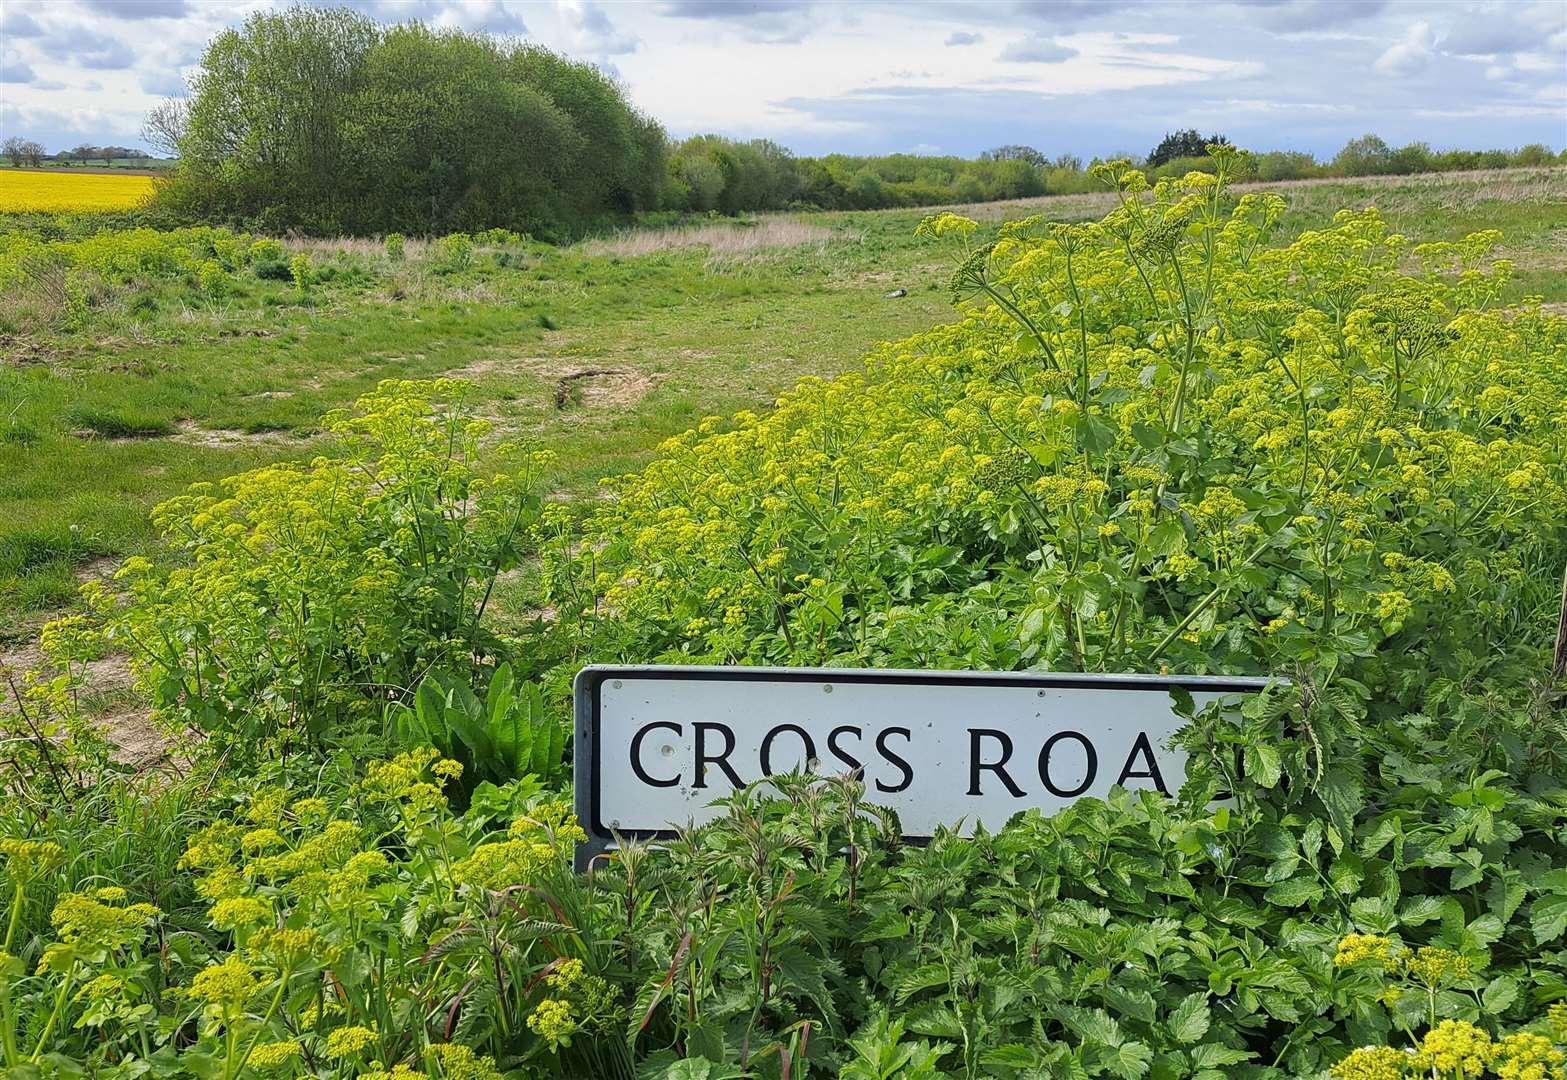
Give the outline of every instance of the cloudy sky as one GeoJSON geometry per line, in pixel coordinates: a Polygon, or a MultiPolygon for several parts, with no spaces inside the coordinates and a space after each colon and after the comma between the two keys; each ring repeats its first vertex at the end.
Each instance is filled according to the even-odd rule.
{"type": "MultiPolygon", "coordinates": [[[[1193,4],[1147,0],[900,0],[894,4],[813,0],[354,0],[349,5],[388,23],[407,19],[520,36],[593,62],[620,77],[637,103],[677,135],[714,131],[736,137],[770,137],[802,153],[915,151],[971,154],[1001,143],[1025,142],[1052,154],[1145,153],[1167,129],[1190,127],[1219,132],[1252,149],[1301,149],[1328,155],[1351,137],[1373,131],[1396,144],[1423,139],[1437,147],[1511,147],[1530,142],[1567,146],[1567,0],[1209,0],[1193,4]]],[[[276,0],[0,0],[0,134],[35,137],[51,151],[86,142],[138,145],[142,115],[163,96],[179,94],[210,35],[276,0]]]]}

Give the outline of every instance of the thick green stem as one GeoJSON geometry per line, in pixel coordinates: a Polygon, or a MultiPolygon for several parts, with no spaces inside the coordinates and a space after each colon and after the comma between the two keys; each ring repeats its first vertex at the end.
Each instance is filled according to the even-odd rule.
{"type": "Polygon", "coordinates": [[[31,1064],[38,1063],[51,1035],[63,1012],[67,994],[73,982],[68,974],[61,982],[52,1011],[41,1033],[30,1059],[31,1064]]]}

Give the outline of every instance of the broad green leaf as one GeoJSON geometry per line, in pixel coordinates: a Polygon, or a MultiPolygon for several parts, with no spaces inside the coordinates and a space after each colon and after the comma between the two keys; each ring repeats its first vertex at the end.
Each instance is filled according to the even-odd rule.
{"type": "Polygon", "coordinates": [[[1210,1012],[1206,1002],[1206,995],[1199,992],[1187,995],[1170,1015],[1168,1025],[1172,1036],[1179,1042],[1188,1044],[1198,1042],[1207,1032],[1210,1025],[1210,1012]]]}
{"type": "Polygon", "coordinates": [[[1482,993],[1482,1005],[1486,1012],[1494,1016],[1500,1016],[1510,1007],[1519,995],[1519,983],[1515,977],[1504,975],[1497,977],[1490,982],[1482,993]]]}
{"type": "Polygon", "coordinates": [[[1283,907],[1297,907],[1317,902],[1324,896],[1324,889],[1320,881],[1312,877],[1300,876],[1277,884],[1266,891],[1264,897],[1268,902],[1283,907]]]}
{"type": "Polygon", "coordinates": [[[1543,945],[1555,940],[1567,927],[1567,895],[1555,894],[1537,898],[1530,907],[1531,930],[1537,943],[1543,945]]]}
{"type": "Polygon", "coordinates": [[[1275,746],[1265,743],[1253,743],[1244,749],[1244,763],[1247,776],[1261,787],[1270,789],[1278,785],[1282,772],[1282,759],[1279,749],[1275,746]]]}

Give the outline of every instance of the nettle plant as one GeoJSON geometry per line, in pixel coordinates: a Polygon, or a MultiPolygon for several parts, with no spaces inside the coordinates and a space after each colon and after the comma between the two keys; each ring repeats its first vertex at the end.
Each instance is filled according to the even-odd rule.
{"type": "MultiPolygon", "coordinates": [[[[59,896],[41,942],[11,933],[0,968],[0,1049],[19,1076],[490,1080],[855,1078],[1230,1080],[1541,1077],[1559,1076],[1562,1009],[1545,1005],[1567,998],[1567,875],[1560,867],[1567,803],[1560,784],[1510,757],[1538,722],[1520,716],[1494,741],[1495,716],[1456,705],[1443,710],[1423,751],[1395,730],[1365,736],[1356,751],[1373,763],[1364,796],[1347,820],[1326,811],[1309,784],[1219,769],[1194,724],[1188,782],[1173,800],[1145,792],[1079,802],[1051,818],[1030,810],[996,832],[942,830],[924,846],[902,843],[895,815],[869,804],[853,777],[781,776],[732,794],[712,821],[655,846],[630,841],[579,877],[568,868],[571,843],[584,837],[564,802],[534,793],[453,812],[446,795],[465,770],[427,748],[354,770],[339,759],[229,786],[214,821],[190,835],[180,872],[193,880],[198,911],[167,913],[111,884],[59,896]]],[[[13,928],[64,854],[46,841],[0,840],[13,928]]],[[[1282,705],[1273,692],[1250,710],[1255,721],[1282,705]]]]}
{"type": "Polygon", "coordinates": [[[508,646],[484,621],[497,576],[517,563],[541,502],[533,490],[548,452],[525,453],[518,473],[481,472],[478,441],[489,429],[465,410],[458,381],[388,382],[322,422],[338,440],[341,456],[268,466],[211,484],[200,484],[153,510],[175,558],[172,568],[140,557],[127,560],[112,583],[86,589],[111,642],[129,651],[157,712],[167,721],[200,729],[237,753],[249,753],[278,732],[316,736],[344,724],[376,720],[387,700],[409,700],[423,676],[438,669],[475,683],[508,646]]]}
{"type": "Polygon", "coordinates": [[[1115,161],[1098,170],[1122,195],[1120,207],[1095,223],[1009,222],[983,244],[976,223],[949,214],[927,220],[920,232],[956,250],[952,289],[968,318],[880,350],[864,373],[804,382],[767,415],[744,413],[668,441],[651,467],[613,484],[615,496],[586,522],[587,544],[555,555],[561,594],[595,655],[724,662],[1283,673],[1310,667],[1322,683],[1349,672],[1376,692],[1407,703],[1434,672],[1465,679],[1550,623],[1567,548],[1562,434],[1567,418],[1567,323],[1531,302],[1505,311],[1495,305],[1510,265],[1491,256],[1497,233],[1413,247],[1373,210],[1340,212],[1331,228],[1275,243],[1283,200],[1272,194],[1229,195],[1234,152],[1216,147],[1217,171],[1147,185],[1141,173],[1115,161]]]}

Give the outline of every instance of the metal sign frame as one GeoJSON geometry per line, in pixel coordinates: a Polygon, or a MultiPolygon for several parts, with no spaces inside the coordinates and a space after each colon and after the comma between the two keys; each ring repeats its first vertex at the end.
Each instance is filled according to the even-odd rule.
{"type": "MultiPolygon", "coordinates": [[[[617,679],[778,683],[924,685],[1058,689],[1135,690],[1167,694],[1174,689],[1198,693],[1255,693],[1282,680],[1261,677],[1067,673],[1059,672],[986,672],[937,670],[649,665],[590,665],[581,669],[574,682],[574,759],[575,814],[590,838],[578,847],[576,861],[579,871],[614,845],[614,835],[602,819],[601,756],[604,749],[600,722],[604,684],[617,679]]],[[[670,839],[678,834],[671,829],[660,827],[619,829],[620,836],[641,839],[670,839]]],[[[911,841],[923,838],[910,833],[911,841]]]]}

